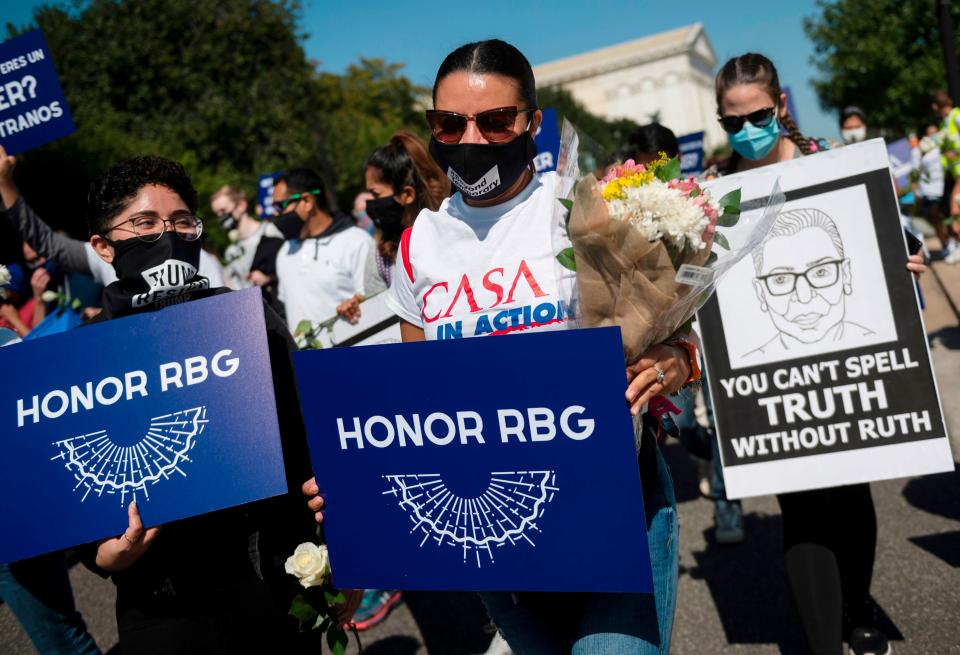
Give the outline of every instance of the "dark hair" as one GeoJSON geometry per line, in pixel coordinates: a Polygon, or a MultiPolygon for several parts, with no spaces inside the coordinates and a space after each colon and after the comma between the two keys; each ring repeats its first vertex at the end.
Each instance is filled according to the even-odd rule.
{"type": "Polygon", "coordinates": [[[674,132],[656,121],[646,125],[641,126],[628,137],[628,143],[630,147],[630,155],[634,157],[641,154],[657,156],[660,152],[664,152],[670,159],[679,155],[679,144],[674,132]]]}
{"type": "Polygon", "coordinates": [[[324,187],[322,179],[317,172],[309,168],[294,168],[286,172],[276,180],[275,184],[283,181],[286,185],[288,190],[291,194],[304,193],[310,193],[314,196],[318,208],[324,211],[329,211],[328,203],[324,191],[324,187]],[[317,190],[319,193],[311,193],[317,190]]]}
{"type": "Polygon", "coordinates": [[[840,114],[839,122],[842,128],[843,123],[851,116],[858,116],[865,125],[867,122],[866,116],[863,110],[856,106],[851,106],[844,107],[840,114]]]}
{"type": "Polygon", "coordinates": [[[495,74],[510,78],[517,82],[521,99],[529,107],[537,107],[536,85],[533,72],[529,61],[515,46],[498,39],[492,39],[465,44],[448,54],[438,70],[433,89],[433,100],[435,104],[437,88],[442,80],[449,75],[456,72],[465,72],[495,74]]]}
{"type": "Polygon", "coordinates": [[[953,106],[953,101],[950,95],[946,91],[939,89],[932,92],[931,95],[932,102],[939,107],[953,106]]]}
{"type": "MultiPolygon", "coordinates": [[[[764,88],[775,102],[779,104],[779,97],[783,93],[773,61],[762,55],[751,52],[728,60],[717,75],[715,81],[715,89],[718,114],[722,111],[722,99],[725,92],[734,86],[750,84],[756,84],[764,88]]],[[[811,146],[812,140],[803,135],[790,114],[786,112],[779,122],[787,131],[789,137],[805,156],[816,151],[811,146]]],[[[735,153],[730,162],[735,166],[739,156],[735,153]]]]}
{"type": "MultiPolygon", "coordinates": [[[[405,186],[411,186],[415,190],[416,198],[411,219],[404,218],[405,227],[410,227],[417,214],[423,209],[437,210],[444,199],[450,195],[451,187],[449,179],[431,157],[422,141],[412,133],[401,130],[393,135],[388,143],[374,150],[368,159],[366,165],[377,169],[383,182],[390,185],[395,195],[400,193],[405,186]]],[[[397,243],[382,238],[378,244],[380,255],[391,261],[395,260],[397,243]]]]}
{"type": "Polygon", "coordinates": [[[111,221],[127,208],[142,188],[148,185],[156,185],[165,187],[176,193],[183,201],[191,212],[197,212],[197,193],[183,166],[179,163],[159,156],[142,156],[122,161],[111,168],[92,183],[87,197],[87,222],[91,235],[104,233],[109,230],[111,221]]]}

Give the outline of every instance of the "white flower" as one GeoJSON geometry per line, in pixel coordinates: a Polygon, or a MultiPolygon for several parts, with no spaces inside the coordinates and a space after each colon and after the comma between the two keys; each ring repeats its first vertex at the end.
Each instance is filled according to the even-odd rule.
{"type": "MultiPolygon", "coordinates": [[[[695,250],[703,249],[706,245],[700,238],[710,221],[704,211],[678,189],[670,188],[660,180],[654,180],[642,186],[628,187],[625,191],[627,198],[623,200],[612,200],[608,202],[611,217],[617,220],[630,222],[642,236],[651,241],[664,240],[679,248],[686,245],[695,250]]],[[[705,197],[706,202],[710,202],[709,197],[705,197]]]]}
{"type": "Polygon", "coordinates": [[[235,242],[239,240],[240,236],[239,230],[235,229],[231,229],[228,233],[228,238],[231,242],[235,242]]]}
{"type": "Polygon", "coordinates": [[[11,281],[12,277],[9,271],[6,266],[0,264],[0,286],[8,284],[11,281]]]}
{"type": "Polygon", "coordinates": [[[284,567],[286,572],[297,577],[304,588],[323,585],[329,575],[330,570],[327,546],[305,542],[296,547],[294,554],[287,559],[284,567]]]}
{"type": "Polygon", "coordinates": [[[52,302],[58,299],[58,295],[56,291],[48,290],[42,293],[41,298],[44,302],[52,302]]]}

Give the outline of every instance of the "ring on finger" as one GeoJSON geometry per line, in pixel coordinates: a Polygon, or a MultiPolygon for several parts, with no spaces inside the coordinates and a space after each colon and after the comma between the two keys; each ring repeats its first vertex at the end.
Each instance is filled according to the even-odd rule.
{"type": "Polygon", "coordinates": [[[656,373],[656,379],[659,384],[664,384],[666,376],[665,372],[658,366],[654,364],[653,368],[656,373]]]}
{"type": "Polygon", "coordinates": [[[129,543],[132,547],[138,543],[136,541],[132,540],[127,536],[126,532],[125,531],[122,535],[123,539],[129,543]]]}

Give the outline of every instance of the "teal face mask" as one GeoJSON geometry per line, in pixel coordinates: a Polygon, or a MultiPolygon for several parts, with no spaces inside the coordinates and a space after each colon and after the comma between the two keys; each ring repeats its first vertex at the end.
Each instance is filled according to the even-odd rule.
{"type": "Polygon", "coordinates": [[[747,121],[739,132],[728,136],[729,142],[733,149],[742,156],[753,161],[762,159],[771,151],[778,141],[780,134],[779,124],[777,120],[772,120],[767,127],[758,127],[747,121]]]}

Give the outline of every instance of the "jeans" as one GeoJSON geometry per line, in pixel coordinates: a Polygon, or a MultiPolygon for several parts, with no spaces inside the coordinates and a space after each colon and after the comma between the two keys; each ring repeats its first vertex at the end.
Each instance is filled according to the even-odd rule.
{"type": "Polygon", "coordinates": [[[678,574],[678,524],[672,478],[660,451],[656,448],[657,467],[656,492],[644,498],[654,590],[654,594],[597,593],[574,593],[512,594],[508,592],[484,592],[480,595],[488,613],[516,655],[556,655],[563,652],[578,655],[640,655],[669,653],[675,609],[678,574]]]}
{"type": "Polygon", "coordinates": [[[100,651],[87,629],[81,615],[76,611],[63,552],[58,552],[9,564],[0,565],[0,596],[20,622],[40,655],[99,655],[100,651]]]}

